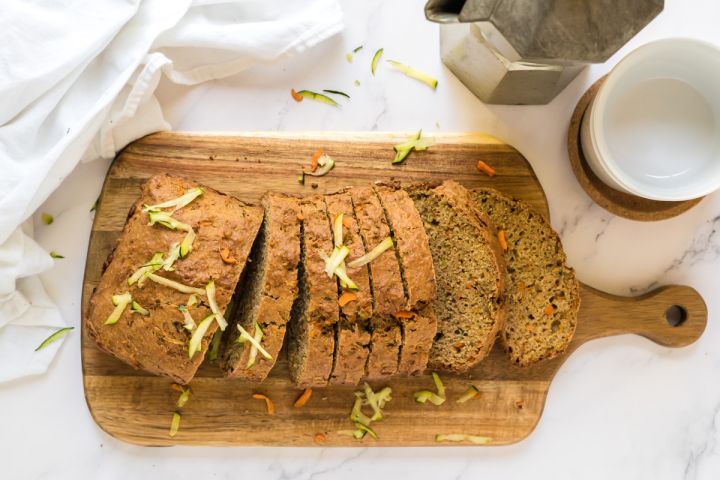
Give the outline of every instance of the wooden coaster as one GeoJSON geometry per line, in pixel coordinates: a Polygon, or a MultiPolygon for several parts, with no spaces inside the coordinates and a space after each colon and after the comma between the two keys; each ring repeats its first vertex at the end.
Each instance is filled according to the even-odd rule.
{"type": "Polygon", "coordinates": [[[571,118],[568,134],[568,149],[570,162],[574,173],[583,189],[598,205],[619,216],[638,221],[655,221],[671,218],[688,210],[700,202],[703,197],[684,201],[659,201],[647,199],[616,190],[602,182],[589,166],[582,151],[580,131],[583,116],[587,108],[606,78],[606,75],[597,80],[585,93],[578,102],[571,118]]]}

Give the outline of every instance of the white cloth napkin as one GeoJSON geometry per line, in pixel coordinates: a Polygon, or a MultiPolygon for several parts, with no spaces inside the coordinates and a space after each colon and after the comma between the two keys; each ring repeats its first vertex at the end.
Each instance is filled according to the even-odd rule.
{"type": "Polygon", "coordinates": [[[163,73],[174,83],[194,84],[231,75],[259,62],[267,62],[286,54],[301,52],[343,29],[341,11],[335,0],[33,0],[2,0],[0,12],[0,382],[46,371],[61,342],[56,342],[37,353],[33,351],[53,330],[66,325],[36,275],[52,266],[53,260],[33,239],[27,220],[81,160],[110,157],[131,141],[153,131],[170,129],[153,94],[163,73]]]}

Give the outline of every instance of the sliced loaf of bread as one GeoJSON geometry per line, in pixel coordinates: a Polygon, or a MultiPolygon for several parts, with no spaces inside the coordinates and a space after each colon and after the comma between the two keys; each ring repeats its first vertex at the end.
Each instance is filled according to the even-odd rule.
{"type": "Polygon", "coordinates": [[[554,357],[565,351],[574,334],[580,302],[579,286],[573,269],[566,265],[566,257],[559,237],[542,215],[533,210],[531,206],[490,189],[473,191],[472,196],[476,204],[501,231],[508,248],[505,254],[508,274],[506,285],[507,313],[505,326],[500,335],[507,353],[514,363],[523,366],[554,357]]]}
{"type": "MultiPolygon", "coordinates": [[[[364,376],[369,351],[370,333],[370,319],[372,315],[372,291],[371,293],[368,265],[354,268],[346,267],[347,274],[356,284],[358,288],[353,291],[343,288],[338,280],[338,300],[343,299],[343,294],[357,297],[346,303],[344,299],[340,306],[340,320],[335,329],[335,348],[332,373],[329,380],[329,384],[357,384],[364,376]]],[[[325,196],[328,217],[331,227],[340,214],[342,214],[342,238],[334,239],[335,243],[347,246],[350,250],[348,259],[359,258],[366,253],[359,231],[350,194],[344,191],[325,196]]]]}
{"type": "Polygon", "coordinates": [[[375,191],[383,207],[395,245],[395,251],[400,267],[406,302],[404,308],[405,312],[400,316],[402,331],[402,341],[398,369],[400,375],[420,375],[426,368],[429,354],[437,328],[433,305],[437,297],[435,274],[427,235],[423,226],[423,222],[407,192],[395,186],[387,185],[375,185],[375,191]]]}
{"type": "MultiPolygon", "coordinates": [[[[395,315],[406,307],[399,264],[393,250],[387,250],[368,264],[374,302],[371,320],[371,334],[370,349],[366,366],[366,378],[371,379],[386,378],[397,373],[401,341],[402,341],[400,324],[395,315]]],[[[371,186],[351,188],[350,192],[361,237],[366,251],[370,251],[391,234],[381,205],[371,186]]]]}
{"type": "Polygon", "coordinates": [[[300,205],[302,224],[301,256],[298,271],[298,296],[293,304],[288,335],[288,357],[291,379],[299,387],[326,386],[333,367],[334,337],[334,330],[339,318],[339,311],[337,299],[337,285],[335,279],[327,277],[323,256],[331,253],[333,246],[332,236],[329,227],[323,196],[315,195],[301,199],[300,205]]]}
{"type": "Polygon", "coordinates": [[[239,288],[242,294],[235,310],[234,321],[251,335],[256,335],[256,327],[262,331],[261,344],[272,358],[259,355],[250,342],[241,340],[241,333],[233,323],[225,339],[222,367],[225,376],[243,378],[258,382],[263,381],[271,370],[281,350],[292,305],[298,291],[297,284],[301,228],[299,199],[287,195],[268,193],[261,199],[265,213],[262,227],[254,245],[247,271],[239,288]]]}
{"type": "Polygon", "coordinates": [[[446,181],[441,186],[422,185],[410,186],[409,193],[423,221],[428,237],[437,279],[438,299],[435,305],[437,320],[437,332],[430,354],[428,366],[434,369],[460,372],[467,371],[484,358],[490,351],[497,335],[503,325],[503,289],[505,274],[504,263],[494,228],[490,222],[472,203],[469,192],[456,182],[446,181]]]}

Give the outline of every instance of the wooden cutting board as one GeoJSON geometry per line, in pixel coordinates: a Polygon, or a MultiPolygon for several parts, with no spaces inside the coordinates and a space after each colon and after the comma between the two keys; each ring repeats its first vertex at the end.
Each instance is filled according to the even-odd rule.
{"type": "MultiPolygon", "coordinates": [[[[440,406],[415,404],[413,397],[415,390],[433,388],[431,377],[399,378],[372,384],[376,389],[390,384],[393,398],[386,408],[386,418],[373,426],[381,438],[356,440],[336,432],[354,428],[348,419],[356,387],[316,388],[308,404],[297,410],[292,404],[301,392],[289,382],[286,361],[281,359],[270,377],[261,386],[224,378],[216,365],[204,364],[191,384],[194,394],[183,409],[180,431],[173,439],[167,434],[178,393],[170,388],[169,380],[137,371],[97,349],[83,329],[82,356],[85,394],[92,416],[102,429],[121,440],[143,445],[392,446],[436,445],[435,434],[464,433],[491,437],[493,444],[510,444],[530,435],[540,418],[550,382],[568,355],[522,370],[508,362],[498,345],[478,367],[464,375],[443,374],[449,400],[440,406]],[[274,402],[277,414],[268,417],[263,402],[251,398],[254,392],[267,394],[274,402]],[[472,383],[482,394],[461,405],[454,401],[472,383]],[[314,439],[319,432],[326,437],[323,443],[314,439]]],[[[436,145],[423,152],[413,152],[402,165],[392,166],[393,144],[407,139],[407,135],[376,133],[270,133],[215,135],[159,132],[130,144],[116,159],[107,176],[92,229],[83,288],[83,313],[98,279],[104,262],[120,233],[130,207],[139,194],[141,184],[152,174],[167,172],[183,175],[247,201],[256,202],[266,190],[299,193],[330,192],[340,187],[387,179],[409,182],[454,179],[469,187],[491,186],[528,202],[548,216],[545,195],[527,160],[513,148],[493,138],[475,133],[436,135],[436,145]],[[336,168],[324,178],[308,178],[304,187],[297,182],[297,176],[318,147],[336,159],[336,168]],[[491,178],[478,172],[474,166],[479,158],[495,168],[497,175],[491,178]]],[[[706,325],[707,311],[701,296],[689,286],[667,286],[635,299],[609,295],[583,285],[578,328],[567,355],[591,339],[627,333],[639,334],[668,347],[686,346],[700,337],[706,325]],[[674,324],[673,328],[665,317],[668,307],[674,324]]]]}

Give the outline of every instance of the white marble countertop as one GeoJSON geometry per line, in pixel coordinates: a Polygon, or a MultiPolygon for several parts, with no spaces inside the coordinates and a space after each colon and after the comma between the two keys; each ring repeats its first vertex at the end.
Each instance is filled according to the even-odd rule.
{"type": "MultiPolygon", "coordinates": [[[[571,174],[564,142],[570,114],[583,91],[631,49],[656,38],[687,35],[720,44],[720,4],[714,0],[667,0],[664,12],[606,64],[590,67],[549,105],[533,107],[489,106],[478,101],[439,61],[437,26],[424,20],[421,1],[344,1],[346,31],[303,55],[252,69],[234,77],[188,89],[162,82],[158,96],[170,122],[176,130],[229,131],[264,130],[312,130],[481,131],[495,135],[518,148],[532,164],[549,197],[553,226],[561,233],[569,259],[583,282],[615,294],[638,294],[660,284],[690,284],[702,293],[711,312],[706,332],[695,345],[673,351],[632,335],[598,340],[579,348],[561,368],[551,387],[545,411],[536,431],[521,443],[507,447],[313,449],[247,448],[140,448],[110,438],[94,424],[83,398],[78,331],[70,336],[47,375],[0,386],[0,456],[3,460],[2,478],[70,478],[74,479],[183,478],[329,479],[338,478],[459,478],[589,478],[720,479],[720,299],[717,294],[720,263],[720,194],[711,195],[692,210],[673,220],[642,224],[615,217],[592,203],[571,174]],[[384,46],[387,58],[396,58],[438,76],[440,83],[437,92],[384,68],[374,80],[369,73],[370,54],[384,46]],[[288,93],[290,87],[315,89],[334,88],[352,92],[352,101],[340,111],[314,102],[294,103],[288,93]],[[365,48],[350,65],[344,54],[361,43],[365,48]]],[[[92,216],[89,210],[99,191],[109,162],[97,162],[80,166],[42,209],[56,212],[54,225],[37,227],[39,243],[66,256],[42,278],[70,324],[79,326],[82,275],[92,216]]]]}

